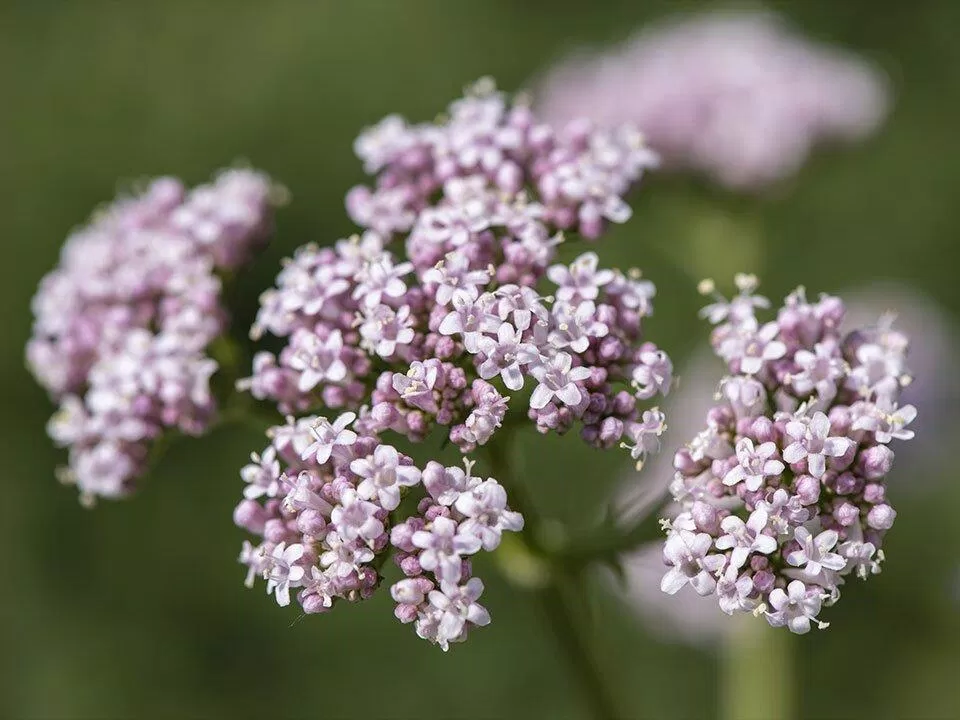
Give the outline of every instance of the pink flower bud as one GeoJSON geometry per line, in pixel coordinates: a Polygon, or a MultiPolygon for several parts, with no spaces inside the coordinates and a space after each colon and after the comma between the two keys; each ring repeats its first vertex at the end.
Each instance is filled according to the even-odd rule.
{"type": "Polygon", "coordinates": [[[800,475],[796,481],[796,493],[800,498],[802,505],[815,505],[819,500],[821,489],[821,484],[819,480],[809,475],[800,475]]]}
{"type": "Polygon", "coordinates": [[[848,502],[845,502],[834,508],[833,515],[839,525],[845,527],[849,527],[858,521],[860,512],[858,507],[848,502]]]}
{"type": "Polygon", "coordinates": [[[858,463],[858,468],[861,474],[868,480],[874,480],[882,478],[888,474],[892,468],[894,457],[893,451],[885,445],[875,445],[863,451],[860,455],[858,463]]]}
{"type": "Polygon", "coordinates": [[[409,555],[400,560],[399,565],[400,569],[406,576],[411,577],[422,575],[423,571],[417,557],[413,555],[409,555]]]}
{"type": "Polygon", "coordinates": [[[408,604],[397,604],[394,609],[394,615],[400,622],[405,624],[413,622],[418,617],[418,609],[416,605],[408,604]]]}
{"type": "Polygon", "coordinates": [[[867,483],[864,489],[864,498],[865,502],[872,504],[882,503],[885,498],[885,486],[878,483],[867,483]]]}
{"type": "Polygon", "coordinates": [[[714,535],[719,534],[719,516],[715,507],[707,503],[696,501],[691,510],[691,514],[698,531],[714,535]]]}
{"type": "Polygon", "coordinates": [[[260,534],[264,531],[264,526],[269,516],[260,504],[251,500],[243,500],[237,506],[234,512],[233,519],[236,525],[254,534],[260,534]]]}
{"type": "Polygon", "coordinates": [[[887,530],[891,528],[894,522],[897,513],[890,505],[883,503],[872,507],[867,516],[867,522],[868,526],[877,530],[887,530]]]}

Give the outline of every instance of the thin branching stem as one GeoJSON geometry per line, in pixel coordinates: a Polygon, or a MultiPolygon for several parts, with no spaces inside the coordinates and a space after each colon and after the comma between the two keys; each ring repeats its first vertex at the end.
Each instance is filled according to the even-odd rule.
{"type": "Polygon", "coordinates": [[[580,685],[593,717],[597,720],[612,720],[618,717],[615,703],[605,683],[579,625],[580,615],[573,606],[571,591],[576,583],[582,579],[581,568],[566,569],[556,562],[559,558],[549,556],[542,547],[540,529],[541,521],[523,485],[515,480],[511,472],[512,464],[508,446],[504,442],[510,435],[503,435],[500,440],[487,446],[493,476],[506,488],[512,506],[525,516],[523,539],[531,552],[542,556],[551,564],[547,584],[533,591],[541,609],[571,669],[580,685]]]}

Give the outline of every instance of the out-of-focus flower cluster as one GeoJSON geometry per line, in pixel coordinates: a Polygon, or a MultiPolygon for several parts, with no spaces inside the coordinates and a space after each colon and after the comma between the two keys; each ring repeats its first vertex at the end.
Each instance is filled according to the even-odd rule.
{"type": "MultiPolygon", "coordinates": [[[[641,322],[651,311],[654,286],[636,273],[601,269],[596,253],[585,252],[568,264],[554,262],[566,228],[597,239],[608,222],[624,222],[631,214],[622,197],[654,160],[637,133],[627,127],[601,131],[581,122],[556,130],[537,121],[524,104],[513,104],[482,80],[436,124],[412,125],[393,115],[362,134],[355,147],[367,170],[376,174],[375,188],[355,187],[346,197],[349,214],[365,228],[363,234],[326,247],[303,246],[278,274],[277,287],[266,292],[252,333],[255,338],[267,332],[287,340],[279,355],[261,351],[254,360],[254,373],[239,386],[293,416],[317,411],[320,407],[358,414],[350,430],[367,439],[390,431],[417,442],[438,426],[464,454],[490,442],[512,404],[544,433],[580,427],[580,435],[594,447],[626,446],[638,461],[657,446],[665,422],[657,408],[643,410],[638,404],[670,389],[673,368],[667,355],[642,337],[641,322]]],[[[461,529],[481,502],[505,508],[506,498],[499,486],[479,497],[468,472],[429,466],[423,470],[429,497],[418,524],[393,525],[381,517],[407,565],[433,571],[440,590],[431,590],[418,572],[394,591],[402,620],[417,620],[419,634],[444,645],[459,635],[448,628],[437,635],[421,597],[476,598],[478,583],[454,585],[460,573],[437,574],[433,558],[424,565],[425,533],[437,534],[436,541],[474,547],[461,529]],[[460,492],[471,489],[470,501],[433,493],[426,477],[442,471],[460,492]]],[[[380,552],[377,538],[360,538],[370,553],[380,552]]],[[[352,485],[358,482],[355,469],[335,481],[352,485]]]]}
{"type": "Polygon", "coordinates": [[[496,550],[503,531],[521,531],[524,518],[506,506],[506,491],[492,478],[484,480],[471,474],[472,464],[467,460],[464,470],[430,461],[422,471],[407,457],[362,429],[355,413],[349,411],[330,423],[326,418],[308,417],[269,430],[271,444],[242,470],[246,498],[236,507],[234,522],[263,539],[257,546],[245,543],[239,560],[248,566],[247,586],[259,575],[267,579],[267,589],[282,607],[290,603],[290,589],[298,589],[297,599],[305,613],[327,612],[337,600],[353,602],[369,598],[381,582],[380,568],[391,552],[406,577],[392,586],[398,620],[414,623],[417,634],[447,650],[449,643],[463,641],[471,627],[489,624],[488,612],[477,601],[483,590],[482,580],[471,576],[470,556],[481,550],[496,550]],[[426,490],[414,513],[401,523],[396,520],[403,493],[415,485],[426,490]]]}
{"type": "Polygon", "coordinates": [[[809,41],[792,32],[774,13],[725,12],[688,16],[649,27],[621,47],[593,55],[581,54],[559,64],[545,76],[538,91],[538,109],[547,119],[562,121],[583,115],[603,124],[634,122],[669,169],[700,171],[733,190],[756,190],[798,171],[815,145],[825,140],[858,140],[870,134],[883,119],[888,105],[886,79],[873,65],[854,55],[809,41]]]}
{"type": "Polygon", "coordinates": [[[55,443],[69,448],[69,466],[61,475],[78,486],[83,500],[126,495],[145,467],[151,443],[170,427],[195,436],[207,428],[217,410],[208,383],[218,364],[204,353],[207,346],[225,330],[227,316],[220,303],[221,281],[217,273],[238,268],[267,240],[272,229],[271,184],[266,175],[240,169],[224,171],[210,184],[187,191],[176,178],[153,180],[141,195],[121,198],[95,214],[90,224],[72,233],[63,248],[59,266],[44,278],[33,301],[34,329],[27,347],[27,365],[60,406],[47,428],[55,443]]]}
{"type": "MultiPolygon", "coordinates": [[[[886,501],[885,477],[894,463],[890,441],[911,439],[914,433],[907,427],[917,414],[913,406],[898,406],[899,390],[910,381],[906,366],[907,339],[883,317],[877,325],[843,335],[838,331],[845,309],[840,299],[825,295],[815,302],[808,301],[802,288],[788,296],[775,321],[761,324],[754,311],[770,306],[766,299],[755,295],[756,278],[737,276],[738,295],[729,302],[719,296],[702,314],[716,325],[711,340],[714,350],[727,364],[730,374],[720,385],[717,404],[707,413],[707,427],[675,456],[676,477],[670,489],[680,512],[667,526],[664,560],[670,566],[660,588],[671,595],[689,583],[699,595],[715,595],[722,611],[762,613],[772,626],[788,626],[793,632],[806,633],[812,625],[827,626],[817,618],[822,607],[837,602],[845,577],[852,573],[863,578],[880,571],[882,539],[897,514],[886,501]]],[[[710,282],[701,289],[713,293],[710,282]]]]}

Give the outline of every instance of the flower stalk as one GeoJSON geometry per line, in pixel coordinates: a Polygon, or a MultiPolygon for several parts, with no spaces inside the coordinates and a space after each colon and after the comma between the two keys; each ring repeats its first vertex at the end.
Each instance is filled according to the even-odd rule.
{"type": "Polygon", "coordinates": [[[535,576],[542,584],[533,591],[540,608],[580,687],[592,717],[598,720],[611,720],[618,717],[615,702],[598,668],[592,652],[579,625],[578,614],[572,606],[571,592],[580,579],[586,563],[569,566],[565,564],[566,557],[562,554],[552,554],[543,547],[543,538],[539,532],[542,522],[521,483],[516,482],[512,469],[512,460],[508,441],[509,435],[505,434],[487,446],[492,471],[507,490],[515,507],[525,516],[525,526],[520,535],[530,554],[541,557],[543,564],[533,566],[545,574],[535,576]]]}
{"type": "Polygon", "coordinates": [[[720,667],[721,720],[791,720],[796,717],[791,646],[793,642],[792,636],[770,627],[760,619],[745,614],[730,619],[734,626],[725,638],[720,667]]]}

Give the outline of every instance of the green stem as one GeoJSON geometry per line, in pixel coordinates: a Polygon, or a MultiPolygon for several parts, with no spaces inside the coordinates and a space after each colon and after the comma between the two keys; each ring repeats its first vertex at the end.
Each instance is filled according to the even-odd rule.
{"type": "Polygon", "coordinates": [[[534,510],[532,501],[525,488],[516,482],[512,472],[512,464],[509,451],[507,446],[509,438],[508,434],[502,434],[503,442],[494,442],[484,446],[490,461],[493,477],[507,490],[508,494],[510,507],[524,516],[525,525],[522,532],[524,540],[530,547],[538,552],[542,552],[539,536],[540,524],[540,518],[534,510]]]}
{"type": "Polygon", "coordinates": [[[540,605],[553,630],[557,640],[581,686],[584,695],[589,704],[592,716],[598,720],[615,720],[618,716],[613,699],[610,695],[603,678],[591,658],[590,650],[583,636],[577,629],[576,620],[577,616],[562,579],[555,577],[546,588],[536,591],[540,605]]]}
{"type": "Polygon", "coordinates": [[[658,513],[650,513],[633,526],[626,530],[595,534],[568,542],[565,547],[557,552],[556,556],[568,570],[580,571],[595,562],[615,563],[619,555],[635,549],[644,544],[663,539],[658,513]]]}
{"type": "Polygon", "coordinates": [[[720,664],[720,697],[721,716],[722,720],[792,720],[795,716],[795,704],[791,650],[793,637],[785,628],[772,628],[761,619],[745,614],[738,614],[730,621],[733,625],[725,639],[720,664]]]}
{"type": "Polygon", "coordinates": [[[533,591],[560,647],[580,685],[585,699],[589,704],[591,716],[597,720],[613,720],[618,717],[615,704],[592,657],[592,653],[578,626],[578,620],[582,613],[577,611],[571,598],[571,591],[581,576],[579,572],[566,571],[551,563],[551,559],[543,548],[540,517],[536,512],[525,488],[512,477],[509,447],[499,443],[491,443],[487,448],[494,476],[507,490],[511,507],[524,515],[525,525],[522,535],[523,541],[531,553],[543,559],[548,569],[545,585],[533,591]]]}
{"type": "Polygon", "coordinates": [[[273,412],[262,410],[254,400],[247,393],[235,392],[220,410],[215,426],[229,425],[234,424],[244,425],[259,432],[265,432],[268,427],[283,424],[284,420],[280,415],[273,412]]]}

